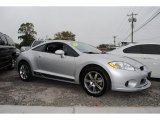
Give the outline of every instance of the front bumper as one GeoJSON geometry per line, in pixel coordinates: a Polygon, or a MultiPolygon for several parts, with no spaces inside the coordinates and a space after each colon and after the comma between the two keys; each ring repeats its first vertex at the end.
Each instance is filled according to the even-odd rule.
{"type": "Polygon", "coordinates": [[[115,91],[119,91],[128,92],[132,92],[139,91],[149,88],[151,86],[151,82],[148,80],[146,80],[145,84],[138,86],[140,87],[128,88],[129,87],[121,88],[117,88],[113,90],[115,91]]]}
{"type": "Polygon", "coordinates": [[[148,79],[150,78],[150,73],[152,72],[148,71],[131,71],[123,70],[111,69],[110,73],[111,81],[111,85],[112,83],[111,89],[114,91],[119,91],[130,92],[139,91],[149,88],[151,85],[151,83],[148,79]]]}

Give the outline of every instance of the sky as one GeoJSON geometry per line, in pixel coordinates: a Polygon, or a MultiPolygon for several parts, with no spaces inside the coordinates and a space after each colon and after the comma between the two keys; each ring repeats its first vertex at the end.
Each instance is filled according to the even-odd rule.
{"type": "MultiPolygon", "coordinates": [[[[131,7],[0,7],[0,32],[4,33],[8,35],[17,43],[22,42],[18,38],[19,34],[18,33],[18,29],[22,23],[30,22],[33,23],[37,32],[36,38],[44,39],[47,38],[54,38],[54,34],[58,32],[65,31],[70,31],[76,35],[76,41],[84,42],[96,46],[100,44],[113,44],[113,36],[115,35],[117,36],[116,41],[117,45],[121,41],[131,41],[131,38],[125,39],[131,32],[131,24],[128,20],[127,14],[135,13],[139,14],[135,16],[137,20],[134,24],[134,29],[136,29],[140,26],[154,14],[160,7],[136,7],[131,7]]],[[[138,31],[134,35],[134,42],[160,42],[160,14],[144,27],[138,31]]]]}

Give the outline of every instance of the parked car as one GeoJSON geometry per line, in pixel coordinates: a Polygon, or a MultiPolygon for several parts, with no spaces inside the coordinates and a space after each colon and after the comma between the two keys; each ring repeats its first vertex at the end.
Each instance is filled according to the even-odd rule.
{"type": "Polygon", "coordinates": [[[160,71],[159,73],[160,69],[160,44],[156,43],[136,43],[134,44],[130,44],[126,46],[120,48],[112,51],[110,53],[112,54],[126,56],[134,59],[139,61],[145,65],[152,71],[151,76],[151,77],[156,78],[160,78],[160,71]]]}
{"type": "Polygon", "coordinates": [[[17,55],[16,52],[17,51],[15,47],[15,45],[13,41],[9,36],[2,33],[0,33],[0,69],[6,68],[11,69],[13,69],[15,65],[15,60],[17,55]]]}
{"type": "Polygon", "coordinates": [[[82,84],[83,88],[89,95],[96,96],[100,96],[110,89],[116,91],[127,91],[125,92],[138,91],[143,90],[151,86],[151,84],[148,79],[150,72],[144,65],[132,59],[124,57],[120,57],[113,55],[106,54],[102,54],[102,52],[96,48],[90,45],[84,43],[71,41],[59,40],[50,40],[50,41],[42,43],[34,47],[27,51],[21,53],[17,60],[17,68],[20,78],[25,81],[30,81],[32,78],[32,76],[41,77],[56,80],[72,83],[78,84],[82,84]]]}

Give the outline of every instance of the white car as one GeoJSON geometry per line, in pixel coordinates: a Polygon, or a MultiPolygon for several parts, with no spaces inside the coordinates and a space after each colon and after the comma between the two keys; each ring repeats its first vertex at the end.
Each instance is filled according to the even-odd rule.
{"type": "Polygon", "coordinates": [[[160,78],[160,42],[159,44],[157,43],[134,43],[136,44],[132,43],[134,44],[130,44],[126,46],[124,46],[110,52],[109,53],[117,55],[120,55],[132,58],[136,60],[137,60],[145,65],[152,71],[151,76],[151,77],[156,78],[160,78]]]}

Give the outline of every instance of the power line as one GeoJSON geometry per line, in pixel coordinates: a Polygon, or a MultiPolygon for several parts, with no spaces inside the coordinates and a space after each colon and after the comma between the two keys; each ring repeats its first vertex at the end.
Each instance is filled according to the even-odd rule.
{"type": "MultiPolygon", "coordinates": [[[[134,10],[138,7],[131,7],[128,13],[127,11],[127,15],[128,14],[131,12],[136,11],[134,10]]],[[[126,31],[127,33],[130,29],[131,28],[127,28],[125,32],[123,32],[125,33],[119,36],[123,36],[120,38],[122,38],[126,35],[126,31]]],[[[122,30],[121,28],[121,32],[125,27],[126,29],[127,24],[126,26],[127,22],[126,23],[125,21],[126,20],[124,19],[125,25],[124,23],[123,28],[122,30]]],[[[126,18],[127,17],[125,14],[125,17],[123,17],[126,18]]],[[[121,27],[122,27],[122,26],[121,25],[121,27]]]]}
{"type": "Polygon", "coordinates": [[[138,40],[151,40],[155,39],[160,38],[160,36],[155,36],[157,37],[147,38],[143,38],[138,40]]]}
{"type": "MultiPolygon", "coordinates": [[[[121,23],[118,28],[117,27],[116,33],[122,28],[122,24],[123,25],[125,20],[127,16],[123,16],[125,17],[123,18],[121,23]]],[[[127,13],[128,14],[129,14],[132,8],[131,7],[127,13]]]]}
{"type": "Polygon", "coordinates": [[[141,8],[137,11],[138,15],[143,9],[144,8],[141,8]]]}
{"type": "Polygon", "coordinates": [[[149,23],[160,14],[160,8],[159,8],[156,13],[155,15],[148,19],[150,20],[147,21],[142,25],[134,31],[134,33],[138,31],[148,24],[149,23]]]}
{"type": "MultiPolygon", "coordinates": [[[[122,41],[125,41],[129,38],[131,34],[129,33],[127,37],[124,37],[126,38],[122,41]]],[[[149,19],[144,20],[147,21],[149,19]]],[[[153,13],[152,17],[154,15],[153,13]]],[[[152,11],[153,11],[153,10],[152,9],[152,11]]],[[[156,9],[156,11],[157,11],[157,10],[156,9]]]]}
{"type": "Polygon", "coordinates": [[[131,41],[133,44],[133,34],[134,22],[138,21],[137,20],[134,16],[138,15],[139,14],[134,14],[132,11],[132,14],[126,16],[130,16],[129,20],[128,18],[129,22],[131,22],[131,41]]]}
{"type": "Polygon", "coordinates": [[[132,44],[133,42],[133,32],[134,34],[133,27],[133,23],[136,22],[136,18],[133,17],[133,16],[138,14],[133,14],[133,11],[132,14],[126,16],[131,16],[131,18],[129,18],[129,22],[131,22],[131,32],[124,40],[124,41],[130,37],[130,35],[132,35],[131,40],[132,44]]]}
{"type": "MultiPolygon", "coordinates": [[[[148,24],[149,23],[160,14],[160,8],[147,20],[146,21],[146,22],[136,29],[133,33],[137,32],[138,31],[148,24]]],[[[130,36],[132,34],[129,34],[123,41],[127,40],[130,36]]]]}
{"type": "MultiPolygon", "coordinates": [[[[127,35],[123,41],[125,41],[130,37],[131,33],[129,33],[128,36],[127,35]]],[[[138,16],[140,13],[140,9],[138,12],[138,16]]],[[[123,36],[125,36],[127,34],[125,33],[123,36]]],[[[129,30],[131,28],[128,28],[128,32],[129,30]]],[[[142,12],[142,9],[141,10],[142,12]]],[[[123,38],[123,37],[122,36],[122,38],[123,38]]]]}

